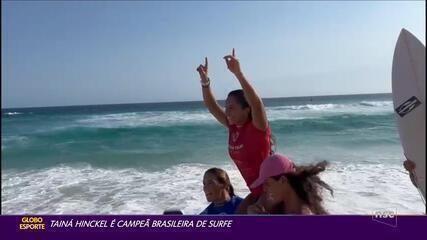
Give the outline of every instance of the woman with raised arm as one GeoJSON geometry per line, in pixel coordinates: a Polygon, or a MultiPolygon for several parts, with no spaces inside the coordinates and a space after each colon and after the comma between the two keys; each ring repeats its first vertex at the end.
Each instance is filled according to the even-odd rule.
{"type": "Polygon", "coordinates": [[[271,132],[262,100],[258,95],[241,70],[239,60],[236,58],[234,48],[232,54],[224,57],[228,68],[234,75],[241,85],[242,89],[232,91],[228,94],[225,105],[225,112],[217,102],[210,88],[210,80],[208,76],[208,59],[205,57],[205,64],[198,67],[197,70],[200,75],[204,102],[211,114],[229,131],[228,144],[228,150],[230,156],[238,168],[251,192],[244,200],[236,212],[242,214],[247,212],[247,207],[257,201],[261,204],[264,204],[262,193],[262,187],[250,188],[249,186],[257,179],[261,163],[265,159],[272,153],[271,146],[271,132]]]}

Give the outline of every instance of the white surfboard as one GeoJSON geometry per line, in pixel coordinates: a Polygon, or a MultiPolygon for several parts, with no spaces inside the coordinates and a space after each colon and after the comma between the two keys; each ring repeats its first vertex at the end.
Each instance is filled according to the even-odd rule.
{"type": "Polygon", "coordinates": [[[415,173],[417,185],[425,200],[426,194],[426,137],[425,132],[426,128],[425,107],[425,84],[426,80],[425,71],[425,46],[413,35],[405,29],[402,29],[396,44],[393,60],[392,75],[392,84],[393,100],[397,124],[401,141],[406,158],[411,160],[416,163],[415,173]]]}

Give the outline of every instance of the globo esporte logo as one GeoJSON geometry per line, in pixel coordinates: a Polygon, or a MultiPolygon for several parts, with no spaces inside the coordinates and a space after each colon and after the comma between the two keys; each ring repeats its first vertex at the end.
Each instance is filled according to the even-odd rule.
{"type": "Polygon", "coordinates": [[[19,229],[22,230],[45,230],[45,224],[42,217],[23,217],[21,218],[21,222],[19,225],[19,229]]]}

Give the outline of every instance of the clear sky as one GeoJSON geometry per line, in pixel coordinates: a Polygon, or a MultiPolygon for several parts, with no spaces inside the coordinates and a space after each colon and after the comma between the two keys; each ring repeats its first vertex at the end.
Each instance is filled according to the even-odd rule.
{"type": "Polygon", "coordinates": [[[320,1],[302,2],[247,2],[243,1],[229,2],[178,2],[99,1],[89,2],[80,1],[62,2],[55,1],[23,2],[2,1],[2,92],[2,108],[19,107],[181,101],[202,100],[197,66],[204,61],[206,55],[209,59],[209,73],[213,90],[218,99],[224,99],[229,91],[240,87],[227,68],[222,57],[235,48],[244,73],[262,97],[281,97],[391,92],[391,66],[394,47],[401,28],[406,28],[425,44],[425,1],[389,2],[324,2],[320,1]]]}

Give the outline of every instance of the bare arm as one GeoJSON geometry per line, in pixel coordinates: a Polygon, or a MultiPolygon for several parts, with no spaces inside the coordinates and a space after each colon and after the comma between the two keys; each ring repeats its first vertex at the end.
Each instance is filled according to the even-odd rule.
{"type": "Polygon", "coordinates": [[[208,109],[211,114],[225,127],[229,126],[228,125],[228,124],[225,112],[217,102],[211,90],[210,85],[210,80],[208,76],[208,61],[206,57],[205,60],[205,65],[200,65],[197,69],[200,75],[202,86],[202,90],[203,98],[205,105],[208,109]]]}
{"type": "Polygon", "coordinates": [[[224,127],[228,126],[226,115],[224,111],[215,99],[210,87],[209,86],[207,87],[202,87],[203,96],[204,102],[209,111],[224,127]]]}
{"type": "Polygon", "coordinates": [[[237,78],[244,92],[246,98],[251,108],[252,119],[254,126],[260,130],[265,131],[268,126],[268,122],[263,102],[256,92],[252,86],[241,71],[240,66],[239,60],[235,56],[235,52],[233,48],[232,55],[228,55],[224,57],[228,68],[237,78]]]}

